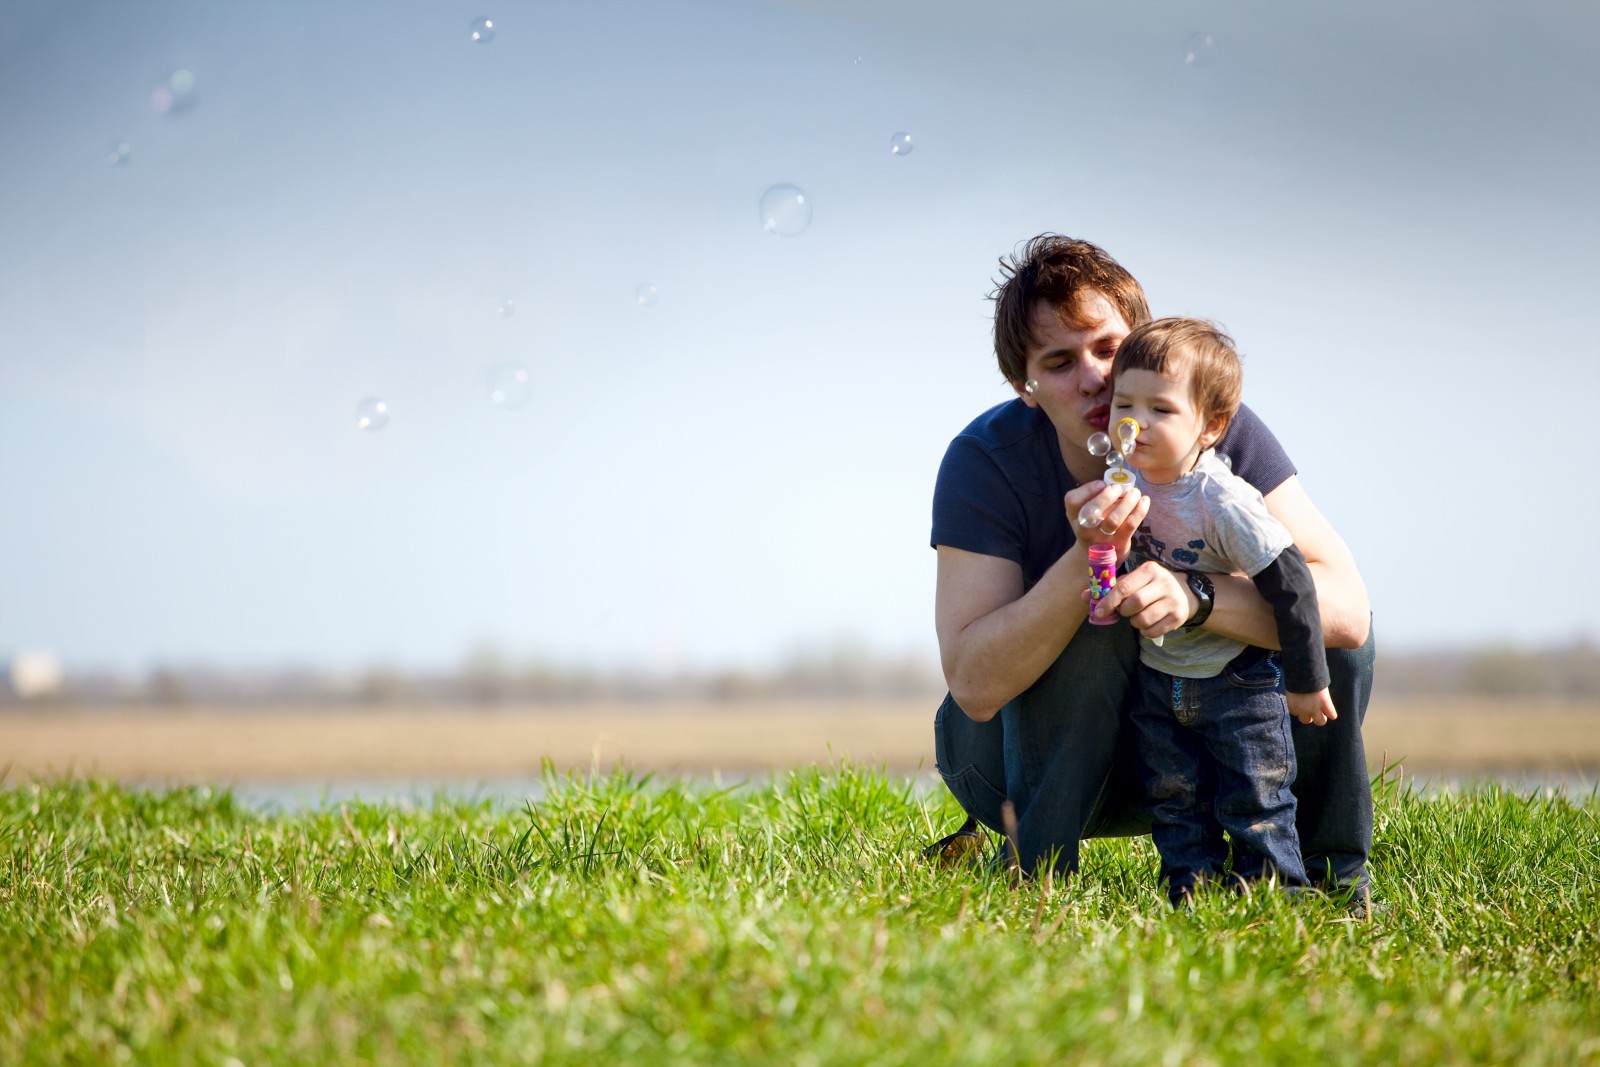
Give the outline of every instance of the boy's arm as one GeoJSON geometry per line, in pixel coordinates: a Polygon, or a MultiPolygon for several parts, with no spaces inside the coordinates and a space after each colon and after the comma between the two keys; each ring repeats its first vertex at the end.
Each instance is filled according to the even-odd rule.
{"type": "Polygon", "coordinates": [[[1314,584],[1306,560],[1298,548],[1291,544],[1253,578],[1254,585],[1272,608],[1277,627],[1286,687],[1291,692],[1303,693],[1314,692],[1328,686],[1329,678],[1323,648],[1319,610],[1314,584]]]}
{"type": "Polygon", "coordinates": [[[1303,721],[1321,724],[1336,717],[1328,691],[1329,675],[1323,650],[1320,618],[1314,583],[1303,554],[1292,544],[1254,577],[1253,581],[1263,597],[1272,607],[1277,623],[1290,712],[1303,721]]]}

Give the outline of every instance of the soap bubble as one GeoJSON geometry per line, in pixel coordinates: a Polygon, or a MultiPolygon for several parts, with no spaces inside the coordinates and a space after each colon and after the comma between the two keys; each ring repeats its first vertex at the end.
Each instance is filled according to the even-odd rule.
{"type": "Polygon", "coordinates": [[[180,96],[190,92],[193,88],[195,80],[194,74],[190,71],[185,69],[176,71],[169,80],[169,87],[172,93],[180,96]]]}
{"type": "Polygon", "coordinates": [[[1186,67],[1202,67],[1208,65],[1212,56],[1216,42],[1212,35],[1201,33],[1191,33],[1185,40],[1183,50],[1183,61],[1186,67]]]}
{"type": "Polygon", "coordinates": [[[471,29],[470,40],[479,43],[487,43],[493,40],[496,34],[494,20],[487,18],[476,18],[471,23],[471,29]]]}
{"type": "Polygon", "coordinates": [[[771,187],[763,193],[759,206],[763,229],[770,234],[783,237],[797,236],[808,227],[812,216],[811,202],[803,190],[793,184],[779,184],[771,187]]]}
{"type": "Polygon", "coordinates": [[[496,405],[509,410],[521,407],[531,396],[531,377],[528,370],[520,364],[506,363],[495,366],[487,376],[489,398],[496,405]]]}
{"type": "Polygon", "coordinates": [[[659,293],[656,285],[642,284],[636,291],[636,303],[641,306],[654,306],[657,302],[659,293]]]}
{"type": "Polygon", "coordinates": [[[172,107],[175,98],[172,90],[166,87],[159,87],[151,92],[149,99],[149,105],[152,111],[158,114],[167,114],[172,107]]]}
{"type": "Polygon", "coordinates": [[[389,410],[386,402],[376,397],[369,396],[360,400],[356,406],[356,427],[367,432],[381,430],[389,422],[389,410]]]}
{"type": "Polygon", "coordinates": [[[908,155],[912,150],[912,139],[910,134],[902,131],[894,134],[891,139],[891,154],[898,156],[908,155]]]}
{"type": "Polygon", "coordinates": [[[1093,456],[1103,457],[1109,454],[1111,450],[1111,441],[1108,435],[1102,432],[1094,432],[1088,439],[1088,450],[1093,456]]]}
{"type": "Polygon", "coordinates": [[[108,152],[107,160],[111,165],[116,166],[126,163],[131,155],[131,146],[125,142],[120,142],[112,145],[108,152]]]}
{"type": "Polygon", "coordinates": [[[508,298],[502,300],[498,305],[498,313],[503,318],[508,318],[515,314],[517,305],[514,300],[508,298]]]}

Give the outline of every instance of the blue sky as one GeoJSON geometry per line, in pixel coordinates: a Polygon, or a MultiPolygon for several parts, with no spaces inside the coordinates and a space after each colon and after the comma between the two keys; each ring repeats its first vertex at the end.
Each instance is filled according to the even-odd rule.
{"type": "Polygon", "coordinates": [[[1592,189],[1600,164],[1600,6],[1592,3],[1225,4],[951,3],[114,3],[9,1],[0,8],[0,652],[47,647],[73,665],[135,668],[157,662],[443,665],[487,641],[511,656],[672,667],[764,661],[843,634],[885,651],[933,651],[929,502],[943,446],[972,417],[1010,394],[994,368],[986,296],[998,256],[1045,229],[1099,241],[1144,281],[1155,311],[1218,318],[1246,353],[1246,398],[1281,436],[1312,495],[1357,552],[1389,647],[1600,638],[1600,579],[1583,546],[1600,523],[1600,216],[1592,189]],[[757,201],[779,182],[803,187],[815,214],[798,237],[763,233],[757,201]],[[512,411],[490,402],[487,375],[507,362],[528,369],[530,399],[512,411]],[[391,422],[377,433],[355,429],[356,403],[383,397],[391,422]],[[195,87],[164,115],[149,97],[183,69],[195,87]],[[477,16],[496,21],[492,43],[468,40],[477,16]],[[912,134],[910,155],[888,151],[897,131],[912,134]]]}

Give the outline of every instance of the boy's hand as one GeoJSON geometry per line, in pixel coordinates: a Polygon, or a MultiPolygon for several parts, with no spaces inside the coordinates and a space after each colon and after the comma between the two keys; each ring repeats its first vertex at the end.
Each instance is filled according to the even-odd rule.
{"type": "Polygon", "coordinates": [[[1338,717],[1327,688],[1314,693],[1287,693],[1288,707],[1291,715],[1304,724],[1324,725],[1329,721],[1338,717]]]}

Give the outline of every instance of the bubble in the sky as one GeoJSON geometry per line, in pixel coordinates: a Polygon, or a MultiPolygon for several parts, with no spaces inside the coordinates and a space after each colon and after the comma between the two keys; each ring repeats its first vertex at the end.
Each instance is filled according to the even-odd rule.
{"type": "Polygon", "coordinates": [[[180,96],[187,93],[193,89],[195,78],[191,71],[185,69],[176,71],[169,80],[169,88],[175,94],[180,96]]]}
{"type": "Polygon", "coordinates": [[[862,62],[862,57],[858,55],[854,60],[854,65],[858,65],[862,62]]]}
{"type": "Polygon", "coordinates": [[[1111,441],[1108,435],[1101,432],[1097,432],[1089,436],[1087,443],[1089,452],[1094,456],[1103,457],[1109,454],[1111,450],[1111,441]]]}
{"type": "Polygon", "coordinates": [[[531,396],[531,377],[527,369],[519,364],[505,363],[493,367],[487,377],[488,396],[495,405],[508,409],[520,408],[531,396]]]}
{"type": "Polygon", "coordinates": [[[494,20],[481,17],[472,21],[471,28],[470,40],[479,43],[487,43],[493,40],[496,34],[494,20]]]}
{"type": "Polygon", "coordinates": [[[656,286],[648,284],[641,284],[636,291],[636,303],[641,306],[652,306],[657,303],[659,292],[656,286]]]}
{"type": "Polygon", "coordinates": [[[812,218],[812,206],[809,198],[803,190],[793,184],[779,184],[766,189],[760,200],[760,216],[763,228],[767,233],[782,237],[797,236],[807,228],[812,218]]]}
{"type": "Polygon", "coordinates": [[[172,107],[175,97],[171,89],[164,87],[159,87],[152,91],[149,97],[149,105],[152,111],[158,114],[167,114],[172,107]]]}
{"type": "Polygon", "coordinates": [[[913,148],[911,134],[902,131],[894,134],[891,139],[890,153],[897,156],[909,155],[913,148]]]}
{"type": "Polygon", "coordinates": [[[374,431],[382,429],[389,422],[389,408],[384,400],[370,396],[360,400],[356,406],[356,428],[366,431],[374,431]]]}
{"type": "Polygon", "coordinates": [[[513,299],[507,298],[500,301],[498,305],[498,313],[503,318],[508,318],[515,314],[517,307],[516,303],[513,299]]]}
{"type": "Polygon", "coordinates": [[[1211,34],[1197,32],[1187,36],[1183,48],[1183,62],[1187,67],[1206,66],[1212,57],[1215,46],[1215,39],[1211,34]]]}
{"type": "Polygon", "coordinates": [[[110,147],[107,157],[108,163],[114,166],[122,165],[127,162],[131,155],[131,146],[125,142],[117,142],[110,147]]]}

